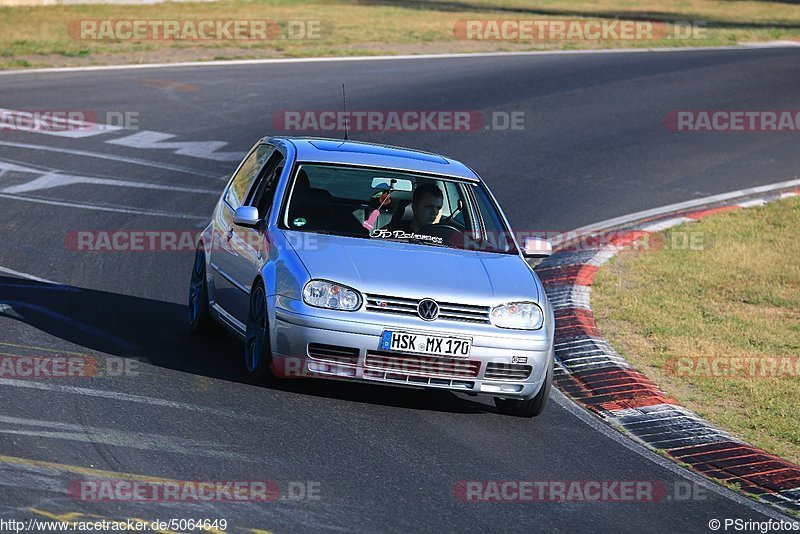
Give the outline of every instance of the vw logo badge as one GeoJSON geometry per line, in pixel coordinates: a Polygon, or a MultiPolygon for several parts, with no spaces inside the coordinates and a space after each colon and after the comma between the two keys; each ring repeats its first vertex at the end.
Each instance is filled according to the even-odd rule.
{"type": "Polygon", "coordinates": [[[417,310],[420,317],[424,320],[429,321],[433,321],[438,317],[439,313],[439,307],[437,303],[431,299],[427,298],[422,300],[418,303],[417,310]]]}

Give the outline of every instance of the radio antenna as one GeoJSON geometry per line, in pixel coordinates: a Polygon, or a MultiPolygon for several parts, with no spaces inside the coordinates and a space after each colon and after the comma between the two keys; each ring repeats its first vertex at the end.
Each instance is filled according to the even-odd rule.
{"type": "Polygon", "coordinates": [[[350,141],[348,130],[349,118],[347,115],[346,101],[345,84],[343,83],[342,85],[343,103],[345,118],[344,124],[345,128],[344,141],[350,141]]]}

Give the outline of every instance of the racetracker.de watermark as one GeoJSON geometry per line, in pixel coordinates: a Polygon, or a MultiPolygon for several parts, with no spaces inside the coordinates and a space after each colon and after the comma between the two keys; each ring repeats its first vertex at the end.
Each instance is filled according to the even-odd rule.
{"type": "Polygon", "coordinates": [[[690,481],[677,481],[669,483],[658,480],[464,480],[456,483],[453,487],[453,493],[456,499],[467,502],[528,502],[532,503],[563,502],[650,502],[675,501],[703,501],[707,499],[707,489],[690,481]]]}
{"type": "Polygon", "coordinates": [[[129,129],[134,130],[139,128],[139,112],[124,110],[118,111],[103,111],[68,109],[32,110],[18,110],[0,109],[0,131],[19,131],[40,133],[101,132],[108,130],[129,129]]]}
{"type": "MultiPolygon", "coordinates": [[[[655,251],[660,250],[683,251],[699,251],[708,249],[713,243],[712,236],[706,232],[701,231],[678,229],[671,229],[664,233],[655,233],[639,230],[614,230],[594,232],[566,231],[517,231],[515,235],[518,243],[523,246],[527,237],[536,238],[548,241],[554,251],[563,252],[589,252],[612,248],[617,252],[632,251],[655,251]]],[[[528,252],[536,252],[535,249],[528,252]]]]}
{"type": "Polygon", "coordinates": [[[800,132],[800,110],[677,110],[668,112],[664,117],[663,121],[667,129],[673,132],[800,132]]]}
{"type": "Polygon", "coordinates": [[[101,479],[99,480],[74,480],[68,485],[67,493],[73,500],[83,502],[264,502],[287,501],[317,501],[322,498],[321,483],[317,481],[236,480],[157,481],[126,479],[101,479]]]}
{"type": "MultiPolygon", "coordinates": [[[[203,230],[146,229],[120,229],[90,230],[71,230],[64,236],[64,245],[66,249],[76,252],[195,252],[203,230]]],[[[258,248],[265,245],[265,233],[248,230],[234,234],[217,231],[205,244],[207,252],[219,250],[230,250],[233,244],[258,248]]],[[[321,245],[317,234],[303,232],[285,236],[284,248],[296,250],[319,250],[321,245]]],[[[278,246],[274,242],[271,246],[278,246]]]]}
{"type": "Polygon", "coordinates": [[[455,38],[460,40],[497,41],[650,41],[666,39],[677,40],[706,39],[706,23],[702,21],[683,21],[671,23],[643,20],[588,20],[566,19],[495,19],[491,20],[469,19],[461,19],[454,24],[453,33],[455,38]]]}
{"type": "Polygon", "coordinates": [[[324,24],[319,20],[299,20],[277,21],[266,19],[82,19],[69,21],[68,33],[72,39],[83,41],[236,41],[317,40],[325,38],[330,32],[329,25],[324,24]]]}
{"type": "Polygon", "coordinates": [[[682,357],[668,359],[665,368],[668,373],[680,377],[747,378],[800,378],[800,357],[769,357],[765,356],[719,357],[701,356],[703,357],[682,357]]]}
{"type": "MultiPolygon", "coordinates": [[[[561,252],[578,252],[599,251],[607,247],[613,247],[617,251],[650,251],[661,250],[684,251],[698,251],[708,249],[713,243],[712,235],[701,231],[673,229],[663,234],[653,233],[636,230],[616,230],[599,232],[553,231],[538,230],[530,231],[517,231],[510,235],[504,232],[486,232],[479,234],[467,231],[450,239],[449,246],[469,250],[485,250],[492,243],[505,243],[514,238],[521,247],[525,247],[525,239],[530,237],[548,240],[554,250],[561,252]]],[[[64,237],[64,248],[74,252],[194,252],[204,231],[184,229],[85,229],[68,231],[64,237]]],[[[267,246],[265,233],[256,231],[227,232],[217,231],[205,243],[206,251],[229,250],[233,244],[257,248],[267,246]]],[[[314,232],[299,232],[284,235],[286,242],[272,243],[268,246],[291,248],[295,250],[321,250],[325,245],[314,232]]],[[[373,238],[389,237],[395,234],[388,230],[376,230],[369,235],[373,238]]]]}
{"type": "Polygon", "coordinates": [[[103,358],[80,355],[57,356],[17,355],[0,355],[0,378],[23,379],[56,379],[79,378],[106,378],[133,377],[139,375],[139,362],[133,359],[110,356],[103,358]]]}
{"type": "Polygon", "coordinates": [[[487,112],[464,110],[364,110],[354,111],[332,110],[284,110],[272,113],[271,124],[273,129],[286,132],[369,131],[410,132],[471,132],[488,130],[493,131],[521,131],[526,129],[526,113],[522,111],[495,111],[487,112]]]}

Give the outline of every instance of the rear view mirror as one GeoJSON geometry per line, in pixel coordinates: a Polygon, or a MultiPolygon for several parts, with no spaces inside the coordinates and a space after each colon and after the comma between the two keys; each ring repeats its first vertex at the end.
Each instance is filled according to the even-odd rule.
{"type": "Polygon", "coordinates": [[[524,241],[524,249],[523,254],[526,258],[535,259],[541,259],[550,257],[552,254],[552,246],[550,242],[544,239],[533,237],[527,237],[524,241]]]}
{"type": "Polygon", "coordinates": [[[404,179],[398,179],[383,177],[375,177],[372,181],[372,189],[387,190],[391,189],[395,191],[402,191],[411,192],[413,189],[413,184],[410,180],[404,179]]]}
{"type": "Polygon", "coordinates": [[[257,208],[250,206],[243,206],[236,209],[233,221],[236,225],[248,228],[255,228],[259,222],[259,214],[257,208]]]}

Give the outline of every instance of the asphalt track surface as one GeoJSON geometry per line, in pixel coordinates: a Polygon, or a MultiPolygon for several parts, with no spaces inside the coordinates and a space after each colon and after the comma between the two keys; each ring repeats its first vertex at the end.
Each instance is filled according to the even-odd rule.
{"type": "MultiPolygon", "coordinates": [[[[112,357],[138,361],[138,374],[114,378],[2,379],[0,389],[0,518],[21,518],[74,512],[112,518],[226,518],[233,527],[279,531],[509,531],[706,531],[710,518],[768,519],[760,511],[710,490],[703,500],[645,502],[469,503],[454,498],[453,486],[461,480],[653,480],[672,488],[687,479],[612,439],[553,400],[541,418],[526,420],[497,415],[488,403],[446,394],[337,383],[298,381],[271,387],[249,383],[242,370],[241,345],[233,338],[197,339],[188,334],[184,318],[192,253],[76,252],[64,244],[70,232],[81,230],[193,230],[203,226],[234,163],[175,153],[178,148],[140,148],[107,142],[136,132],[111,132],[79,139],[3,130],[0,137],[1,267],[65,284],[59,287],[0,273],[0,351],[5,355],[87,354],[102,360],[112,357]],[[88,478],[83,468],[180,480],[262,480],[319,482],[321,499],[265,503],[175,503],[79,502],[65,492],[70,481],[88,478]],[[196,189],[190,192],[82,182],[32,190],[6,189],[55,173],[196,189]],[[81,468],[38,465],[31,460],[81,468]]],[[[796,178],[800,164],[797,133],[672,133],[663,125],[664,114],[674,110],[800,109],[800,49],[751,50],[466,58],[181,68],[0,76],[1,107],[18,110],[49,109],[138,112],[139,129],[174,134],[174,141],[226,141],[220,152],[244,153],[259,137],[276,133],[269,120],[277,110],[339,110],[341,82],[347,82],[350,110],[461,110],[526,112],[526,130],[423,133],[355,133],[353,138],[437,151],[468,163],[488,181],[516,230],[566,230],[608,218],[702,196],[796,178]]]]}

